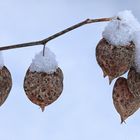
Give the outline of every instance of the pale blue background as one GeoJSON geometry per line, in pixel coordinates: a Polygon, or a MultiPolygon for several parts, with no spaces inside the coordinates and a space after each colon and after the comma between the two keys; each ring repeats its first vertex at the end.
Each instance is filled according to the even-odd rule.
{"type": "MultiPolygon", "coordinates": [[[[23,81],[25,73],[29,66],[34,55],[39,52],[42,48],[41,46],[4,51],[5,64],[11,72],[13,79],[13,88],[8,98],[5,103],[0,109],[0,140],[140,140],[140,112],[138,111],[131,117],[127,120],[127,124],[120,125],[120,119],[118,114],[114,108],[112,101],[112,89],[114,82],[109,86],[107,77],[105,80],[102,76],[102,72],[95,59],[95,49],[96,45],[101,38],[102,31],[107,23],[97,23],[84,26],[52,41],[48,43],[48,47],[56,54],[59,65],[63,70],[64,74],[64,90],[60,98],[54,103],[46,108],[45,112],[43,114],[38,106],[31,103],[26,96],[23,89],[23,81]]],[[[26,42],[45,38],[57,32],[83,20],[90,18],[110,17],[122,10],[128,9],[132,10],[134,15],[140,20],[140,0],[68,0],[0,0],[0,46],[26,42]]]]}

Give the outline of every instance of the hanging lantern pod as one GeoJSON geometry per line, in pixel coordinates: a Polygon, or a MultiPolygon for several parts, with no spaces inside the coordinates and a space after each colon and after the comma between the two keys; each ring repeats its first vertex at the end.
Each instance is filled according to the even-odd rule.
{"type": "Polygon", "coordinates": [[[11,75],[8,69],[4,66],[0,69],[0,106],[5,102],[10,92],[12,85],[12,80],[11,75]]]}
{"type": "Polygon", "coordinates": [[[137,69],[133,67],[129,70],[127,78],[128,84],[129,89],[134,96],[136,97],[140,97],[140,73],[135,70],[137,69]]]}
{"type": "Polygon", "coordinates": [[[104,77],[107,76],[109,77],[109,84],[115,78],[116,78],[122,75],[129,70],[132,65],[132,64],[134,61],[134,49],[135,47],[133,43],[131,41],[130,45],[122,46],[116,46],[109,44],[104,38],[100,40],[96,48],[96,59],[100,67],[102,68],[104,77]]]}
{"type": "Polygon", "coordinates": [[[28,70],[25,77],[24,82],[24,89],[26,93],[26,94],[31,101],[36,104],[40,106],[43,112],[45,107],[46,106],[52,103],[61,95],[63,88],[63,74],[60,68],[58,68],[55,73],[49,74],[42,72],[31,72],[28,68],[28,70]]]}
{"type": "Polygon", "coordinates": [[[42,52],[37,55],[36,56],[28,70],[27,69],[26,75],[24,81],[24,89],[27,96],[30,100],[32,102],[35,104],[40,106],[43,112],[45,108],[45,107],[57,100],[60,95],[61,95],[63,88],[63,74],[62,70],[58,67],[57,66],[54,56],[47,47],[47,50],[45,50],[46,53],[43,57],[44,51],[42,54],[42,52]]]}
{"type": "Polygon", "coordinates": [[[115,107],[117,111],[120,115],[121,119],[121,123],[125,122],[126,119],[133,114],[139,109],[140,105],[140,98],[136,98],[129,90],[127,82],[127,79],[126,79],[122,77],[121,77],[117,79],[113,88],[113,102],[115,107]]]}

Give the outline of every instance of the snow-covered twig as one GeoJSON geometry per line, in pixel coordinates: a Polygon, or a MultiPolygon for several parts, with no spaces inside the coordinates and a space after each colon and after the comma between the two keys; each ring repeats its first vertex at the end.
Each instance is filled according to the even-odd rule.
{"type": "Polygon", "coordinates": [[[19,48],[32,46],[39,45],[44,45],[49,41],[54,39],[62,35],[75,29],[84,25],[97,22],[103,22],[112,20],[112,18],[100,18],[98,19],[87,19],[81,22],[70,27],[55,34],[51,36],[49,36],[49,37],[39,41],[34,41],[26,43],[12,45],[0,47],[0,51],[5,50],[14,49],[19,48]]]}

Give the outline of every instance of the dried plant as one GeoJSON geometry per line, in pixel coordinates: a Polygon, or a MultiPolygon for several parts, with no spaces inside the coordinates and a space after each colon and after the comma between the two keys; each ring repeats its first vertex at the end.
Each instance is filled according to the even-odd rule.
{"type": "Polygon", "coordinates": [[[120,115],[121,119],[121,123],[122,123],[130,116],[138,110],[140,106],[140,98],[135,97],[129,90],[127,82],[127,79],[126,79],[122,77],[121,77],[117,79],[113,88],[113,102],[115,107],[117,111],[120,115]]]}
{"type": "Polygon", "coordinates": [[[28,98],[34,103],[40,106],[43,112],[46,106],[52,103],[61,95],[63,88],[63,74],[61,69],[59,67],[56,71],[56,72],[49,74],[42,72],[31,72],[28,68],[28,70],[25,77],[24,82],[24,89],[28,98]]]}
{"type": "Polygon", "coordinates": [[[109,44],[104,38],[100,40],[96,48],[96,57],[97,61],[101,68],[102,68],[104,77],[107,76],[109,77],[109,82],[110,84],[112,80],[122,75],[129,70],[132,65],[132,64],[134,61],[134,53],[135,47],[133,43],[129,44],[131,45],[123,46],[116,46],[109,44]]]}

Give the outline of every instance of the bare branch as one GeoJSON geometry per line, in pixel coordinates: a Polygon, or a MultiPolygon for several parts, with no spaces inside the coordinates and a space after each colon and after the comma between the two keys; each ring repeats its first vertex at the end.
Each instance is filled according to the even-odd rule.
{"type": "Polygon", "coordinates": [[[81,22],[70,27],[55,34],[51,36],[49,36],[49,37],[39,41],[36,41],[25,43],[12,45],[0,47],[0,51],[5,50],[14,49],[19,48],[32,46],[39,45],[44,45],[49,41],[54,39],[62,35],[75,29],[84,25],[97,22],[103,22],[112,20],[112,18],[101,18],[99,19],[87,19],[81,22]]]}

